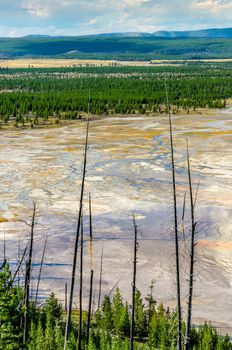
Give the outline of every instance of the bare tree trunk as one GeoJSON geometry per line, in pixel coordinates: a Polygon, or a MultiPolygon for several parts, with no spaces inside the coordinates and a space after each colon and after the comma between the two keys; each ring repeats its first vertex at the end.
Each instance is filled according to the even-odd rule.
{"type": "Polygon", "coordinates": [[[88,141],[89,127],[89,120],[87,120],[86,136],[85,145],[84,155],[83,166],[82,182],[81,187],[81,191],[79,209],[78,221],[77,226],[76,237],[75,241],[74,252],[72,268],[71,283],[70,290],[69,303],[67,317],[65,331],[64,350],[66,350],[68,338],[69,338],[70,331],[71,325],[71,318],[73,299],[74,290],[75,282],[76,269],[77,255],[78,245],[80,232],[81,222],[83,203],[84,190],[85,182],[86,171],[87,159],[88,141]]]}
{"type": "Polygon", "coordinates": [[[137,260],[138,241],[137,238],[137,224],[135,218],[136,217],[133,217],[134,235],[134,254],[133,269],[133,273],[132,292],[132,313],[131,320],[130,339],[130,350],[133,350],[134,348],[134,329],[135,323],[134,319],[135,309],[135,301],[136,283],[136,278],[137,260]]]}
{"type": "Polygon", "coordinates": [[[4,249],[3,247],[4,252],[3,253],[4,257],[3,262],[3,267],[6,263],[6,246],[5,231],[5,227],[4,229],[4,249]]]}
{"type": "Polygon", "coordinates": [[[14,282],[17,275],[18,273],[19,275],[19,271],[22,265],[22,263],[25,257],[27,249],[28,249],[28,245],[27,245],[19,262],[16,270],[13,276],[11,281],[10,282],[8,286],[7,291],[10,290],[14,282]]]}
{"type": "Polygon", "coordinates": [[[194,261],[196,243],[195,242],[195,232],[196,226],[194,208],[195,210],[195,205],[193,197],[192,185],[191,176],[191,172],[189,154],[188,142],[187,144],[187,160],[188,170],[189,192],[190,196],[191,214],[191,244],[190,263],[189,284],[188,306],[187,319],[186,329],[185,344],[185,350],[189,350],[190,348],[190,340],[191,328],[192,306],[193,291],[194,275],[194,267],[195,259],[194,261]]]}
{"type": "Polygon", "coordinates": [[[24,291],[25,299],[25,304],[24,321],[23,342],[23,344],[25,344],[28,338],[29,326],[29,310],[30,290],[31,273],[32,261],[33,250],[34,234],[35,218],[36,214],[36,203],[34,203],[33,210],[31,225],[30,241],[29,252],[28,260],[26,263],[25,285],[24,291]]]}
{"type": "Polygon", "coordinates": [[[91,312],[93,316],[95,313],[96,299],[96,292],[95,294],[96,290],[94,287],[93,291],[92,302],[92,307],[91,312]]]}
{"type": "Polygon", "coordinates": [[[89,338],[90,330],[91,318],[92,302],[92,298],[93,282],[93,270],[91,270],[90,283],[90,290],[89,299],[88,314],[87,331],[87,346],[89,343],[89,338]]]}
{"type": "Polygon", "coordinates": [[[81,226],[81,247],[80,254],[80,279],[79,298],[79,326],[78,343],[78,350],[81,350],[82,348],[82,300],[83,282],[83,217],[82,215],[81,226]]]}
{"type": "Polygon", "coordinates": [[[18,270],[16,274],[18,278],[17,281],[18,279],[18,289],[20,285],[20,275],[19,271],[20,269],[19,264],[20,265],[21,258],[20,260],[21,250],[21,242],[20,235],[19,233],[18,244],[18,266],[19,268],[16,270],[18,270]]]}
{"type": "Polygon", "coordinates": [[[90,274],[91,272],[90,279],[90,288],[89,299],[88,312],[87,331],[87,346],[89,343],[90,326],[91,318],[92,300],[93,281],[93,244],[92,225],[92,216],[91,201],[91,197],[89,194],[89,227],[90,245],[90,274]]]}
{"type": "Polygon", "coordinates": [[[103,263],[103,242],[102,244],[101,260],[100,267],[100,271],[99,286],[98,301],[98,309],[97,307],[98,311],[101,305],[101,293],[102,283],[102,279],[103,263]]]}
{"type": "Polygon", "coordinates": [[[178,229],[177,206],[176,184],[175,171],[174,148],[173,141],[172,120],[171,116],[169,99],[168,96],[168,92],[166,82],[165,80],[166,95],[167,103],[167,109],[169,121],[170,146],[171,150],[172,177],[173,193],[173,197],[174,219],[174,224],[175,242],[175,246],[176,268],[176,273],[177,295],[177,301],[178,323],[178,328],[177,349],[181,350],[182,346],[182,330],[181,332],[182,324],[182,317],[181,302],[180,279],[180,274],[179,251],[178,229]]]}
{"type": "Polygon", "coordinates": [[[67,315],[67,283],[65,283],[65,312],[67,315]]]}
{"type": "Polygon", "coordinates": [[[181,221],[182,225],[182,237],[185,242],[185,221],[184,223],[185,215],[186,199],[186,193],[185,191],[183,204],[182,217],[181,221]]]}
{"type": "Polygon", "coordinates": [[[47,241],[47,237],[46,237],[43,249],[42,256],[41,260],[39,273],[38,278],[36,293],[35,300],[35,306],[37,303],[38,295],[40,282],[41,278],[41,276],[44,260],[45,253],[46,249],[47,241]]]}
{"type": "Polygon", "coordinates": [[[89,234],[90,238],[89,236],[90,242],[90,269],[92,272],[93,268],[93,242],[92,225],[92,211],[91,200],[91,196],[89,193],[89,234]]]}

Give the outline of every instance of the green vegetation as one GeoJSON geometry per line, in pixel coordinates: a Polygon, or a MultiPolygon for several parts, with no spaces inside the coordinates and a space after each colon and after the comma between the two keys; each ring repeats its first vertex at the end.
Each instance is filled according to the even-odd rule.
{"type": "MultiPolygon", "coordinates": [[[[31,275],[33,260],[34,227],[36,223],[36,203],[34,203],[31,225],[30,242],[27,246],[14,274],[11,273],[10,266],[5,257],[5,244],[3,262],[0,266],[0,350],[44,350],[75,349],[84,350],[172,350],[176,349],[201,350],[232,350],[232,345],[228,336],[223,337],[208,323],[196,327],[192,325],[191,312],[189,312],[187,332],[185,323],[181,314],[181,302],[177,310],[171,310],[157,303],[153,295],[153,283],[149,295],[144,299],[136,287],[137,241],[137,225],[134,217],[135,238],[134,243],[133,301],[132,306],[125,302],[117,288],[112,298],[106,294],[101,304],[99,296],[99,307],[88,314],[82,310],[82,297],[83,281],[82,277],[83,255],[83,199],[87,159],[89,119],[87,125],[79,212],[74,254],[70,301],[73,297],[78,246],[80,239],[80,263],[79,310],[73,310],[73,302],[69,303],[69,312],[67,316],[67,291],[66,289],[65,311],[53,294],[42,304],[36,302],[37,298],[32,288],[31,275]]],[[[0,69],[0,109],[1,127],[14,123],[14,127],[37,126],[42,122],[47,123],[54,120],[57,124],[66,119],[76,119],[86,115],[88,111],[93,115],[125,113],[138,114],[160,114],[165,113],[169,115],[174,197],[176,196],[175,181],[174,151],[172,141],[172,134],[170,104],[174,115],[185,109],[187,113],[200,107],[218,108],[225,107],[227,98],[232,97],[231,63],[213,64],[179,65],[175,67],[77,67],[58,69],[0,69]]],[[[195,225],[189,156],[187,151],[190,195],[191,199],[192,221],[191,264],[190,274],[193,278],[195,225]]],[[[176,219],[176,246],[178,243],[178,223],[176,219]]],[[[88,309],[91,311],[92,283],[88,309]]],[[[189,290],[193,290],[193,279],[190,278],[189,290]]],[[[92,222],[89,227],[92,240],[92,222]]],[[[178,208],[174,199],[174,211],[178,208]]],[[[189,300],[189,311],[193,310],[189,300]]],[[[89,196],[89,215],[91,206],[89,196]]],[[[40,275],[43,263],[41,259],[40,275]]],[[[90,251],[92,257],[92,241],[90,251]]],[[[102,282],[100,277],[99,290],[102,282]]],[[[178,291],[179,299],[182,294],[178,291]]]]}
{"type": "Polygon", "coordinates": [[[69,58],[102,59],[137,60],[168,59],[188,59],[211,58],[230,58],[232,55],[232,39],[214,38],[162,38],[149,36],[139,37],[107,36],[60,37],[56,38],[48,37],[0,38],[0,58],[37,57],[62,57],[69,58]]]}
{"type": "Polygon", "coordinates": [[[127,114],[166,113],[165,103],[166,99],[164,85],[166,79],[173,114],[177,114],[184,110],[188,112],[197,108],[218,108],[225,107],[227,99],[232,97],[232,76],[231,63],[213,63],[209,64],[187,64],[180,66],[168,67],[77,67],[54,69],[0,69],[0,118],[4,125],[13,120],[16,126],[35,125],[48,121],[51,116],[57,125],[62,119],[78,119],[88,111],[89,93],[90,91],[90,111],[92,115],[113,114],[127,114]]]}
{"type": "MultiPolygon", "coordinates": [[[[23,349],[36,350],[62,350],[64,345],[65,313],[58,301],[52,293],[45,303],[37,307],[33,301],[30,302],[30,313],[29,339],[23,347],[22,342],[22,336],[23,332],[21,324],[24,312],[23,289],[15,283],[12,286],[12,275],[8,263],[4,262],[0,269],[0,349],[5,350],[23,349]]],[[[83,321],[82,349],[95,350],[101,349],[118,350],[129,350],[130,316],[130,305],[124,303],[119,290],[117,288],[112,299],[107,294],[104,298],[101,307],[93,313],[91,321],[90,341],[88,347],[86,343],[86,316],[83,321]]],[[[135,350],[156,349],[168,350],[176,348],[177,318],[176,312],[164,308],[163,304],[158,305],[152,294],[152,289],[144,301],[139,290],[136,290],[135,299],[135,350]]],[[[191,333],[191,349],[196,350],[231,350],[232,346],[227,335],[223,339],[211,325],[207,324],[203,324],[197,329],[193,327],[191,333]]],[[[67,349],[76,349],[78,334],[78,325],[76,321],[76,317],[73,317],[72,328],[70,338],[67,349]]],[[[185,331],[185,325],[183,322],[183,335],[185,331]]]]}

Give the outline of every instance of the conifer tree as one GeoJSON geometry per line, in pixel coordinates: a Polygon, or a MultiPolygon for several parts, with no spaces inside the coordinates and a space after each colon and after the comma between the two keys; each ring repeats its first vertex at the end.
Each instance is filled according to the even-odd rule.
{"type": "Polygon", "coordinates": [[[44,332],[41,321],[39,320],[37,331],[36,340],[36,348],[34,349],[39,350],[44,350],[46,349],[44,339],[44,332]]]}
{"type": "Polygon", "coordinates": [[[137,289],[136,288],[135,297],[135,335],[140,339],[141,339],[147,335],[147,322],[146,311],[144,306],[142,297],[141,296],[141,292],[137,289]]]}
{"type": "Polygon", "coordinates": [[[129,336],[130,327],[130,323],[129,318],[128,309],[127,305],[125,306],[122,300],[121,294],[120,293],[119,288],[117,288],[114,295],[113,300],[112,310],[113,320],[113,328],[115,333],[118,337],[129,336]]]}
{"type": "Polygon", "coordinates": [[[47,315],[46,321],[45,336],[44,341],[45,339],[45,345],[47,350],[56,350],[54,326],[54,320],[51,314],[49,312],[47,315]]]}
{"type": "Polygon", "coordinates": [[[107,295],[106,295],[103,300],[102,306],[101,323],[101,327],[104,333],[108,334],[109,336],[113,329],[113,320],[112,307],[110,299],[111,298],[107,295]]]}
{"type": "Polygon", "coordinates": [[[19,345],[22,336],[22,332],[20,328],[20,320],[22,316],[22,309],[18,306],[22,305],[23,299],[23,294],[19,287],[8,288],[12,281],[12,275],[10,269],[9,264],[5,261],[0,270],[0,345],[2,349],[6,349],[11,347],[16,350],[19,345]]]}

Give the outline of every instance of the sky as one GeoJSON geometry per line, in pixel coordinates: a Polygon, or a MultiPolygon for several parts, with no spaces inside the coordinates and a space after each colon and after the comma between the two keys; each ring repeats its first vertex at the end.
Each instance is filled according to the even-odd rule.
{"type": "Polygon", "coordinates": [[[33,34],[58,35],[78,35],[119,32],[153,32],[161,30],[191,30],[209,28],[215,28],[232,27],[232,0],[0,0],[0,37],[23,36],[33,34]]]}

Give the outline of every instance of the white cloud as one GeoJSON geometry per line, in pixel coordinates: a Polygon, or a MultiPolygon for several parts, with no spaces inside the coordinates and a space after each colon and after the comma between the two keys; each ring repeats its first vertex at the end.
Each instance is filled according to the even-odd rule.
{"type": "Polygon", "coordinates": [[[22,0],[21,3],[21,8],[26,11],[30,14],[34,16],[45,18],[50,17],[61,9],[68,7],[76,7],[77,2],[76,4],[73,0],[64,0],[60,1],[54,0],[22,0]]]}
{"type": "Polygon", "coordinates": [[[152,32],[158,30],[183,30],[218,27],[230,27],[232,15],[232,0],[141,0],[0,0],[0,36],[6,33],[13,34],[23,33],[27,34],[36,33],[44,33],[52,27],[54,35],[74,35],[107,32],[144,31],[152,32]]]}
{"type": "Polygon", "coordinates": [[[147,3],[151,1],[149,0],[125,0],[121,2],[125,2],[124,3],[125,8],[126,6],[133,7],[141,5],[145,3],[147,3]]]}
{"type": "Polygon", "coordinates": [[[22,9],[23,9],[29,12],[31,15],[44,18],[49,17],[49,16],[51,13],[51,9],[49,6],[49,5],[42,1],[32,0],[23,0],[21,4],[22,9]]]}
{"type": "Polygon", "coordinates": [[[86,25],[92,26],[93,25],[97,23],[97,18],[93,18],[89,20],[86,25]]]}
{"type": "Polygon", "coordinates": [[[198,0],[193,2],[192,7],[193,9],[207,11],[211,12],[215,14],[220,14],[220,15],[225,11],[232,11],[232,5],[231,1],[215,0],[198,0]]]}

